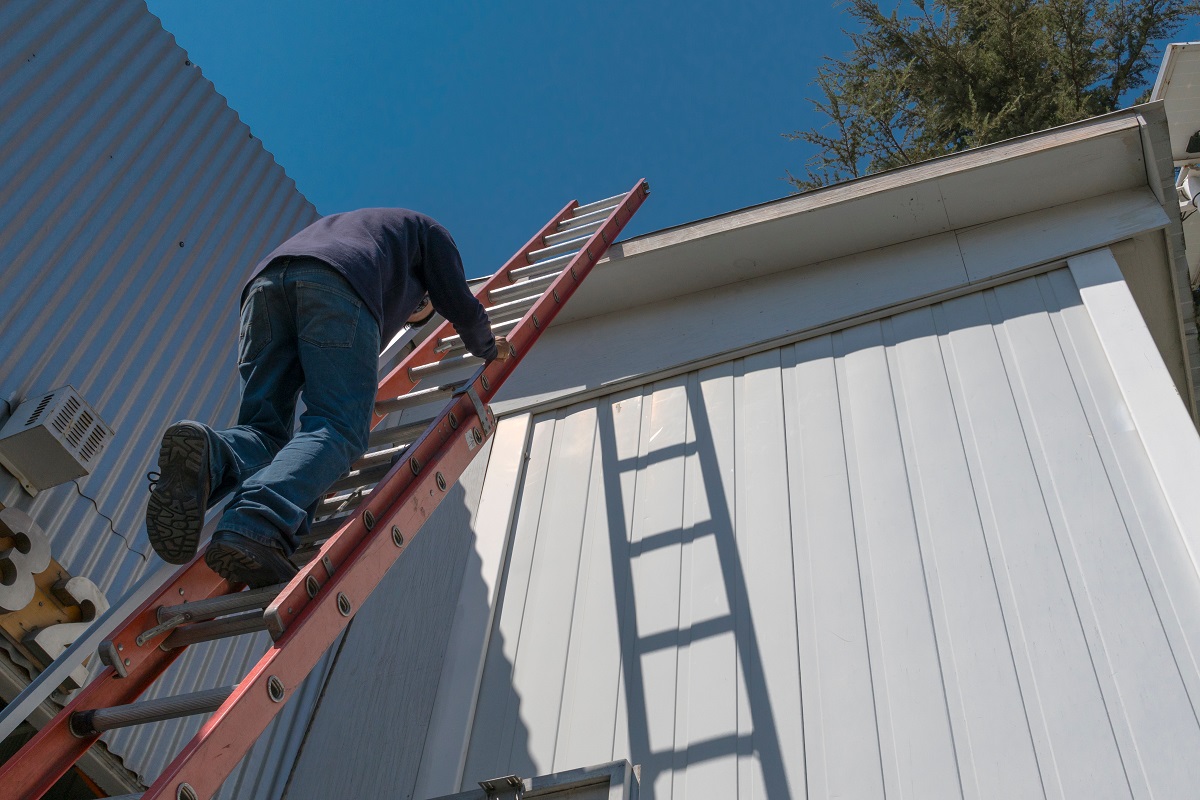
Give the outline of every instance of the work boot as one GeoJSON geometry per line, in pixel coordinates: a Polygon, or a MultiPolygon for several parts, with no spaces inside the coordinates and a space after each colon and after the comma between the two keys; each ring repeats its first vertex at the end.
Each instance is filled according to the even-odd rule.
{"type": "Polygon", "coordinates": [[[244,583],[253,589],[288,582],[298,571],[282,549],[264,544],[231,531],[217,530],[206,549],[205,562],[214,572],[234,583],[244,583]]]}
{"type": "Polygon", "coordinates": [[[170,426],[164,434],[159,455],[159,473],[150,473],[151,484],[146,513],[146,523],[149,540],[156,553],[168,563],[185,564],[196,554],[210,492],[209,450],[205,429],[197,423],[184,421],[170,426]]]}

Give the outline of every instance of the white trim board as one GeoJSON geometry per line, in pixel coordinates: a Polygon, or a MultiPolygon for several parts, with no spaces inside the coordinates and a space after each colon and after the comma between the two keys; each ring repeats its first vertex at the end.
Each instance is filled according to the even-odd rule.
{"type": "Polygon", "coordinates": [[[1112,370],[1175,520],[1192,557],[1193,564],[1200,572],[1200,497],[1195,488],[1200,482],[1200,442],[1186,408],[1148,332],[1112,253],[1106,248],[1067,259],[1068,265],[1109,360],[1112,370]]]}
{"type": "Polygon", "coordinates": [[[461,781],[483,668],[499,597],[501,575],[507,553],[518,491],[523,479],[532,416],[525,414],[498,421],[478,508],[474,514],[475,545],[466,558],[463,583],[442,665],[442,671],[426,734],[423,753],[413,793],[413,797],[427,797],[456,791],[461,781]],[[477,578],[481,578],[486,592],[486,606],[480,607],[477,597],[467,598],[465,588],[477,578]]]}

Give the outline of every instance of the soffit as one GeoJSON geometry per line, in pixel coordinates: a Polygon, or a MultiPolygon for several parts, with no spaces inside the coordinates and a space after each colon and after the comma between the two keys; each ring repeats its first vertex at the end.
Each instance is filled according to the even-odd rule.
{"type": "Polygon", "coordinates": [[[560,324],[866,251],[991,222],[1147,184],[1138,113],[1126,111],[725,214],[615,244],[555,321],[560,324]]]}

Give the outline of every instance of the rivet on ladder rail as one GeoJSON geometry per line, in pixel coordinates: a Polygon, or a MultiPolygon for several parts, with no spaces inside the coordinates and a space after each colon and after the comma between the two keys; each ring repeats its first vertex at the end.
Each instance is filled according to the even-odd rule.
{"type": "Polygon", "coordinates": [[[339,612],[346,617],[350,616],[352,609],[351,603],[345,594],[339,592],[337,596],[337,604],[339,612]]]}
{"type": "Polygon", "coordinates": [[[436,473],[436,480],[439,490],[445,491],[447,486],[445,479],[442,473],[440,471],[436,473]]]}
{"type": "Polygon", "coordinates": [[[394,544],[398,547],[402,547],[404,543],[404,538],[402,533],[397,526],[392,526],[391,532],[394,544]]]}

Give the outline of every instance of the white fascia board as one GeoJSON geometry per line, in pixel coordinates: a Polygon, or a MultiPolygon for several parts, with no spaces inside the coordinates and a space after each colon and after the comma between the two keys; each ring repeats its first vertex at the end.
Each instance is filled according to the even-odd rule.
{"type": "Polygon", "coordinates": [[[553,323],[559,325],[641,304],[650,304],[674,297],[960,229],[1146,185],[1138,112],[1129,110],[813,191],[616,243],[553,323]]]}
{"type": "Polygon", "coordinates": [[[1194,565],[1200,572],[1200,498],[1195,489],[1200,480],[1200,439],[1196,435],[1184,400],[1178,393],[1139,312],[1115,258],[1109,250],[1103,249],[1070,258],[1068,264],[1109,362],[1137,432],[1141,439],[1178,528],[1183,534],[1194,565]]]}

